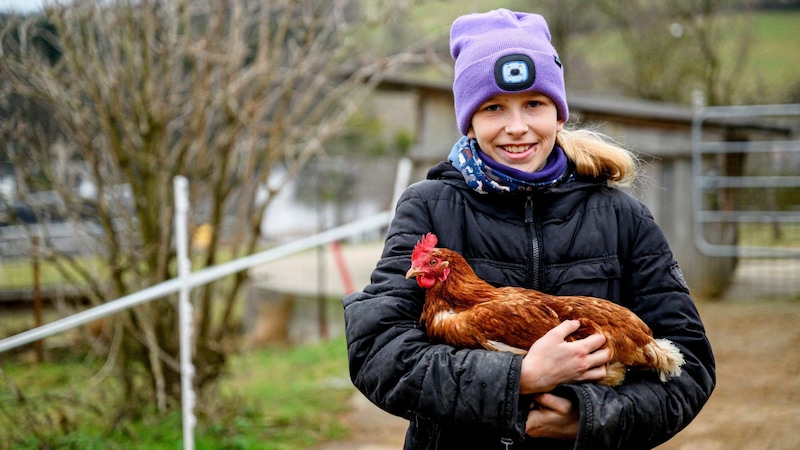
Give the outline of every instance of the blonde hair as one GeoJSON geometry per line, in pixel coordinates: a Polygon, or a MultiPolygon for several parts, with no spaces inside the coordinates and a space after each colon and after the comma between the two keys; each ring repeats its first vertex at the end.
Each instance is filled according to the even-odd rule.
{"type": "Polygon", "coordinates": [[[592,130],[584,129],[568,129],[564,128],[557,136],[557,141],[564,151],[568,159],[575,164],[578,175],[605,178],[608,183],[617,187],[631,186],[636,178],[638,166],[638,160],[633,153],[619,145],[606,135],[592,130]]]}

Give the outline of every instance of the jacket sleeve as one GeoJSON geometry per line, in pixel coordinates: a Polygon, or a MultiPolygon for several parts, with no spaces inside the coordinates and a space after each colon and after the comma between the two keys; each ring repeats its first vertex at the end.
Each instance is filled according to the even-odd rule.
{"type": "Polygon", "coordinates": [[[622,279],[626,298],[622,303],[630,308],[648,324],[656,337],[669,339],[680,348],[685,358],[682,375],[664,383],[660,382],[654,374],[630,371],[624,384],[615,389],[592,383],[568,387],[581,406],[581,424],[575,448],[652,448],[669,439],[690,423],[699,412],[713,391],[716,382],[714,357],[700,317],[665,238],[647,210],[643,208],[641,216],[631,221],[633,238],[628,249],[626,269],[622,279]]]}
{"type": "Polygon", "coordinates": [[[517,407],[519,400],[519,378],[521,358],[505,352],[457,349],[449,346],[431,344],[419,323],[425,292],[412,280],[404,279],[410,264],[410,255],[415,243],[425,232],[434,231],[427,209],[429,205],[419,197],[412,186],[401,198],[387,236],[382,256],[371,276],[371,283],[361,292],[343,298],[350,376],[355,386],[375,404],[392,414],[410,419],[414,416],[448,423],[488,427],[500,433],[512,433],[516,437],[524,434],[524,417],[517,407]]]}

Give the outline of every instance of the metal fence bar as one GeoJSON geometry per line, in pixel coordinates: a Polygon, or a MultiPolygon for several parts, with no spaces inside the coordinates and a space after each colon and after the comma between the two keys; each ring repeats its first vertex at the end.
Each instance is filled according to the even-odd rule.
{"type": "Polygon", "coordinates": [[[699,222],[726,222],[749,223],[800,223],[800,213],[796,212],[778,211],[706,211],[698,211],[696,219],[699,222]]]}
{"type": "Polygon", "coordinates": [[[781,152],[791,153],[800,152],[800,144],[796,141],[788,141],[777,140],[773,141],[735,141],[731,142],[709,141],[700,142],[696,144],[695,151],[702,153],[720,154],[729,153],[770,153],[780,149],[781,152]]]}
{"type": "Polygon", "coordinates": [[[775,104],[771,105],[751,105],[706,107],[701,109],[698,113],[699,118],[721,118],[742,117],[765,116],[791,116],[800,115],[800,104],[775,104]]]}
{"type": "Polygon", "coordinates": [[[728,188],[759,188],[770,187],[774,188],[779,187],[800,187],[800,176],[703,176],[698,179],[698,186],[705,189],[728,188]]]}
{"type": "Polygon", "coordinates": [[[179,176],[174,179],[175,217],[175,232],[178,273],[181,284],[179,294],[179,333],[180,355],[181,391],[182,423],[184,450],[194,450],[194,432],[196,421],[194,410],[196,396],[193,385],[193,377],[196,370],[192,360],[193,346],[193,330],[194,326],[193,307],[190,301],[191,287],[190,283],[191,265],[188,248],[188,218],[189,208],[188,181],[184,176],[179,176]]]}
{"type": "MultiPolygon", "coordinates": [[[[195,271],[188,278],[189,286],[193,288],[206,284],[221,278],[295,253],[378,229],[389,224],[394,213],[393,211],[386,211],[364,219],[352,222],[342,226],[268,250],[229,262],[195,271]]],[[[178,292],[181,288],[183,282],[177,277],[137,292],[27,331],[0,340],[0,353],[4,352],[76,327],[150,301],[178,292]]]]}
{"type": "Polygon", "coordinates": [[[771,189],[800,188],[800,175],[753,175],[731,176],[704,172],[704,156],[734,153],[778,153],[793,154],[800,151],[800,141],[796,140],[797,120],[800,115],[800,104],[781,105],[755,105],[700,108],[695,111],[692,128],[693,225],[695,245],[702,253],[710,256],[752,258],[800,258],[800,249],[791,246],[771,247],[717,244],[709,241],[705,225],[716,223],[761,223],[800,224],[800,214],[794,211],[762,211],[706,209],[704,199],[706,195],[725,189],[742,189],[765,188],[771,189]],[[789,137],[774,140],[762,141],[730,141],[716,140],[714,133],[704,133],[704,125],[714,118],[723,123],[739,118],[750,120],[756,117],[764,117],[765,123],[780,127],[789,137]]]}

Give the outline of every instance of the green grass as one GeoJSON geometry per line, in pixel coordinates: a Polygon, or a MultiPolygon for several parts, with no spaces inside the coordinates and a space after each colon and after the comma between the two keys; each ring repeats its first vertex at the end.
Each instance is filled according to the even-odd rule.
{"type": "MultiPolygon", "coordinates": [[[[722,16],[718,18],[724,26],[720,29],[728,35],[723,41],[726,53],[722,55],[720,63],[725,76],[744,78],[737,85],[733,100],[739,103],[788,103],[790,95],[797,95],[800,88],[800,41],[796,33],[800,26],[800,10],[778,12],[756,12],[749,15],[722,16]],[[746,44],[750,46],[744,67],[734,75],[733,69],[740,55],[740,35],[752,31],[752,37],[746,44]]],[[[619,76],[612,75],[629,66],[630,56],[619,33],[607,28],[596,32],[571,36],[569,52],[584,58],[592,75],[591,85],[578,87],[583,91],[619,89],[619,76]]]]}
{"type": "Polygon", "coordinates": [[[755,33],[755,40],[751,50],[749,67],[752,76],[757,76],[768,86],[779,92],[788,88],[800,89],[800,37],[797,32],[800,28],[800,11],[787,11],[785,12],[762,12],[754,15],[755,33]]]}
{"type": "Polygon", "coordinates": [[[258,399],[263,413],[260,429],[272,449],[306,447],[325,439],[345,437],[346,431],[338,421],[336,417],[347,409],[347,400],[354,390],[349,380],[347,368],[347,356],[344,338],[340,337],[324,344],[303,347],[293,350],[267,349],[249,353],[236,360],[231,368],[232,373],[230,386],[251,398],[258,399]]]}
{"type": "Polygon", "coordinates": [[[791,223],[776,224],[768,223],[753,223],[749,224],[743,224],[739,226],[740,238],[740,245],[745,246],[768,247],[800,248],[800,225],[791,223]]]}
{"type": "MultiPolygon", "coordinates": [[[[32,260],[28,258],[17,258],[10,260],[0,262],[0,290],[5,289],[22,289],[29,288],[33,285],[34,273],[34,269],[32,260]]],[[[41,286],[50,286],[59,285],[64,282],[64,278],[54,264],[44,261],[39,263],[40,277],[41,286]]],[[[96,257],[77,258],[78,263],[83,267],[91,267],[90,272],[97,270],[101,267],[100,259],[96,257]]]]}
{"type": "MultiPolygon", "coordinates": [[[[321,442],[346,437],[347,430],[338,418],[347,408],[349,398],[355,391],[348,379],[346,351],[343,336],[328,342],[296,348],[259,349],[236,356],[232,361],[229,374],[224,377],[213,401],[199,405],[196,410],[199,422],[195,434],[196,449],[292,449],[313,447],[321,442]]],[[[35,364],[0,360],[4,375],[0,374],[0,448],[29,449],[45,448],[90,449],[182,449],[181,416],[179,411],[166,415],[144,414],[145,419],[124,424],[109,432],[110,411],[102,410],[102,404],[113,404],[113,396],[118,390],[113,379],[98,377],[103,362],[74,356],[56,362],[35,364]],[[25,402],[18,401],[7,379],[25,395],[25,402]]]]}
{"type": "Polygon", "coordinates": [[[450,26],[453,20],[462,15],[475,12],[482,12],[498,8],[510,8],[514,9],[519,7],[511,6],[516,2],[505,0],[449,0],[445,1],[435,1],[423,3],[415,8],[410,22],[417,28],[430,33],[440,33],[446,40],[448,35],[450,26]]]}

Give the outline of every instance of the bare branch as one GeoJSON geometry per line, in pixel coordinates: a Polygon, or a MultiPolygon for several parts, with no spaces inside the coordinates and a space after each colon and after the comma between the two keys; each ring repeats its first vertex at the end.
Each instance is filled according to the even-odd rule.
{"type": "MultiPolygon", "coordinates": [[[[16,165],[25,175],[26,190],[54,190],[72,210],[87,206],[93,213],[68,217],[74,223],[90,221],[102,230],[92,243],[96,257],[104,259],[107,270],[88,270],[81,256],[63,254],[51,247],[52,261],[84,288],[94,301],[107,301],[175,276],[172,179],[179,174],[191,180],[192,226],[207,225],[214,231],[208,248],[193,248],[197,268],[217,263],[221,258],[253,252],[258,245],[265,209],[282,185],[269,185],[274,168],[281,164],[292,177],[323,151],[325,142],[344,131],[349,120],[381,78],[405,66],[426,60],[427,47],[391,52],[386,35],[414,2],[399,0],[269,0],[76,0],[46,9],[44,19],[0,27],[0,111],[18,111],[0,129],[16,165]],[[76,193],[77,184],[90,187],[82,198],[76,193]],[[231,221],[237,228],[235,234],[226,228],[231,221]],[[267,189],[267,200],[257,199],[267,189]]],[[[169,304],[153,304],[152,309],[137,309],[125,323],[123,343],[117,344],[119,365],[135,361],[151,370],[154,406],[165,407],[175,392],[175,332],[160,319],[173,313],[169,304]]],[[[234,339],[236,299],[246,273],[197,290],[198,355],[225,352],[234,339]]],[[[198,370],[212,378],[226,358],[197,362],[198,370]]]]}

